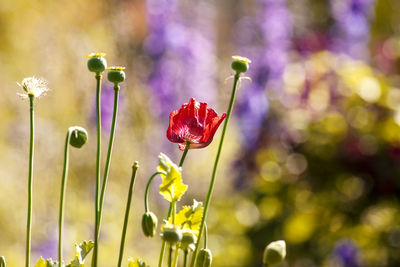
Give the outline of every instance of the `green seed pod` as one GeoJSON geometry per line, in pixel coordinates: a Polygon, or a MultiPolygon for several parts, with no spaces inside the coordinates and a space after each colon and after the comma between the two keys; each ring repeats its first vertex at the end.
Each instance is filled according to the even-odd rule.
{"type": "Polygon", "coordinates": [[[97,74],[99,74],[104,71],[107,67],[107,63],[104,57],[105,55],[105,53],[91,53],[91,54],[87,56],[88,60],[88,63],[87,63],[89,71],[94,72],[97,74]]]}
{"type": "Polygon", "coordinates": [[[194,250],[195,247],[194,246],[196,242],[197,238],[196,235],[191,232],[187,231],[184,231],[182,235],[181,246],[182,249],[185,250],[189,249],[194,250]]]}
{"type": "Polygon", "coordinates": [[[6,267],[6,261],[4,256],[1,256],[0,259],[0,267],[6,267]]]}
{"type": "Polygon", "coordinates": [[[158,220],[155,214],[151,212],[147,212],[143,214],[142,221],[142,228],[143,232],[146,237],[154,237],[157,227],[158,220]]]}
{"type": "Polygon", "coordinates": [[[236,71],[238,73],[243,73],[247,71],[249,67],[249,63],[252,61],[247,58],[239,56],[232,56],[233,60],[232,65],[231,64],[232,69],[236,71]]]}
{"type": "Polygon", "coordinates": [[[171,245],[173,245],[181,241],[182,239],[182,232],[180,229],[174,228],[165,228],[162,234],[162,238],[171,245]]]}
{"type": "Polygon", "coordinates": [[[265,248],[263,256],[263,263],[267,265],[268,266],[273,266],[278,264],[282,262],[284,259],[286,255],[286,244],[284,240],[278,240],[280,241],[276,241],[272,242],[265,248]]]}
{"type": "Polygon", "coordinates": [[[196,267],[210,267],[212,262],[212,254],[210,250],[205,248],[203,248],[199,251],[196,262],[196,267]]]}
{"type": "Polygon", "coordinates": [[[77,148],[81,148],[87,141],[88,139],[88,135],[87,131],[83,128],[78,126],[74,126],[69,128],[70,134],[71,134],[70,139],[70,145],[77,148]]]}
{"type": "Polygon", "coordinates": [[[107,77],[109,81],[115,84],[117,84],[123,82],[125,79],[125,73],[123,70],[126,68],[124,67],[110,67],[109,70],[107,77]]]}

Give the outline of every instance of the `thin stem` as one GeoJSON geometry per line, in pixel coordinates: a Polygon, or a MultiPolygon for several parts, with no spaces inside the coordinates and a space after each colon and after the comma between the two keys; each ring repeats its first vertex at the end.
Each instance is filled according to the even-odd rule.
{"type": "MultiPolygon", "coordinates": [[[[164,239],[162,242],[161,251],[160,251],[158,267],[162,267],[163,260],[164,256],[164,254],[166,242],[164,239]]],[[[173,207],[172,209],[172,204],[171,202],[169,208],[167,216],[168,219],[171,215],[172,211],[173,207]]]]}
{"type": "Polygon", "coordinates": [[[179,252],[179,251],[178,247],[176,247],[173,260],[172,265],[174,267],[178,266],[177,265],[178,258],[179,252]]]}
{"type": "Polygon", "coordinates": [[[180,168],[183,164],[187,154],[190,147],[190,142],[187,141],[186,144],[185,149],[182,155],[179,165],[180,168]]]}
{"type": "Polygon", "coordinates": [[[224,124],[216,157],[214,164],[211,181],[205,202],[199,233],[198,240],[195,251],[193,253],[190,266],[193,267],[195,263],[199,248],[199,243],[201,239],[208,210],[215,182],[216,174],[219,161],[227,128],[227,127],[232,111],[236,95],[240,73],[236,73],[234,77],[233,89],[228,109],[226,118],[224,124]]]}
{"type": "Polygon", "coordinates": [[[159,174],[167,174],[164,172],[156,172],[149,178],[145,191],[145,197],[144,195],[145,201],[144,200],[145,206],[145,212],[148,212],[149,211],[148,206],[148,195],[150,188],[150,186],[154,178],[159,174]]]}
{"type": "Polygon", "coordinates": [[[188,249],[184,250],[184,263],[183,267],[187,267],[187,262],[188,254],[188,250],[186,250],[188,249]]]}
{"type": "Polygon", "coordinates": [[[208,231],[207,225],[205,222],[204,227],[204,233],[205,231],[204,238],[204,248],[207,248],[208,231]]]}
{"type": "MultiPolygon", "coordinates": [[[[162,242],[161,251],[160,251],[158,267],[162,267],[162,266],[164,255],[166,241],[164,239],[162,242]]],[[[185,160],[187,153],[189,149],[188,142],[187,144],[180,160],[179,167],[183,167],[182,166],[185,160]]],[[[169,209],[167,217],[168,219],[171,215],[173,207],[172,203],[170,203],[169,209]]]]}
{"type": "MultiPolygon", "coordinates": [[[[114,140],[115,132],[115,128],[117,117],[118,109],[119,87],[120,86],[116,85],[114,87],[114,104],[112,122],[110,133],[109,142],[106,160],[101,191],[99,203],[98,218],[97,217],[98,222],[97,229],[97,238],[99,238],[99,234],[101,225],[102,213],[104,201],[104,197],[108,178],[112,152],[114,140]]],[[[98,247],[97,249],[97,254],[98,252],[98,247]]]]}
{"type": "Polygon", "coordinates": [[[131,203],[135,181],[136,173],[139,166],[138,162],[136,161],[132,167],[132,175],[129,190],[128,197],[125,214],[124,222],[121,240],[119,256],[118,265],[118,267],[121,267],[124,250],[125,241],[128,222],[131,203]]]}
{"type": "Polygon", "coordinates": [[[168,266],[171,267],[172,267],[172,254],[173,248],[172,250],[172,245],[170,245],[169,251],[168,262],[168,266]]]}
{"type": "Polygon", "coordinates": [[[100,172],[101,166],[101,83],[102,75],[97,73],[95,77],[97,82],[96,85],[96,106],[97,128],[97,142],[96,165],[96,177],[95,200],[95,218],[94,249],[92,261],[92,266],[97,267],[98,241],[98,233],[99,223],[98,219],[99,201],[100,182],[101,170],[100,172]]]}
{"type": "Polygon", "coordinates": [[[28,186],[28,201],[27,220],[27,224],[26,247],[26,262],[25,266],[28,267],[30,266],[30,262],[31,240],[31,235],[32,205],[33,183],[33,166],[34,160],[33,162],[34,148],[34,96],[29,94],[30,106],[30,142],[29,159],[29,163],[28,186]]]}
{"type": "Polygon", "coordinates": [[[172,224],[175,225],[176,217],[176,201],[174,201],[170,204],[172,204],[172,224]]]}
{"type": "Polygon", "coordinates": [[[64,164],[62,177],[61,188],[60,200],[59,213],[59,232],[58,253],[58,261],[60,266],[62,266],[62,248],[63,230],[64,208],[64,204],[67,179],[68,172],[69,158],[69,146],[71,135],[71,130],[68,130],[66,137],[65,145],[64,158],[64,164]]]}

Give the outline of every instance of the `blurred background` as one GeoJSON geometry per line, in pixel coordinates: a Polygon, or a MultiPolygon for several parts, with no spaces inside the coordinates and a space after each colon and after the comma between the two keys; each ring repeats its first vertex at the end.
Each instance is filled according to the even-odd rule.
{"type": "MultiPolygon", "coordinates": [[[[127,80],[122,86],[117,131],[104,210],[99,259],[102,267],[116,264],[132,163],[137,159],[140,163],[124,258],[139,256],[152,266],[156,266],[160,247],[160,238],[145,239],[140,229],[145,184],[157,165],[157,155],[162,151],[178,162],[181,151],[165,137],[169,113],[193,97],[202,102],[206,102],[220,114],[226,111],[232,86],[231,55],[239,54],[252,60],[247,76],[252,80],[242,80],[234,115],[229,127],[208,219],[210,248],[214,256],[213,266],[224,267],[260,266],[263,249],[271,241],[283,239],[287,242],[287,260],[280,266],[378,266],[400,266],[400,16],[400,2],[396,0],[227,0],[214,1],[134,0],[97,1],[90,0],[56,1],[2,0],[0,4],[0,75],[2,96],[0,102],[0,253],[5,256],[10,266],[23,266],[25,249],[29,129],[29,103],[16,95],[21,90],[16,83],[26,77],[37,76],[47,80],[51,91],[36,102],[36,135],[32,251],[32,263],[41,256],[57,258],[57,234],[58,206],[65,134],[70,125],[84,126],[89,131],[89,143],[80,150],[71,148],[70,169],[66,199],[64,257],[73,259],[74,244],[93,238],[96,137],[95,120],[95,78],[87,69],[85,56],[92,52],[105,52],[109,64],[126,66],[127,80]]],[[[193,199],[204,201],[220,134],[218,130],[213,144],[204,149],[188,151],[182,178],[189,188],[179,205],[190,205],[193,199]]],[[[103,80],[103,153],[106,149],[111,117],[113,92],[110,84],[103,80]]],[[[160,219],[166,216],[168,205],[158,194],[158,180],[151,188],[150,207],[160,219]]]]}

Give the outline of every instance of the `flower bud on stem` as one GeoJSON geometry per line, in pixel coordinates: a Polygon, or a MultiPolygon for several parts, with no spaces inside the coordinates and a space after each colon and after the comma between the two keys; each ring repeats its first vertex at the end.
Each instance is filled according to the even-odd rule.
{"type": "Polygon", "coordinates": [[[64,155],[64,164],[62,177],[60,198],[59,215],[59,230],[58,253],[58,261],[62,266],[62,249],[63,229],[63,225],[65,196],[67,180],[68,175],[69,159],[69,145],[77,148],[81,148],[85,144],[87,140],[87,133],[84,128],[77,126],[69,127],[66,137],[64,155]]]}
{"type": "Polygon", "coordinates": [[[99,223],[98,218],[99,200],[100,182],[100,178],[101,172],[100,174],[101,162],[101,83],[102,75],[96,73],[96,101],[97,133],[97,141],[96,164],[96,177],[95,200],[95,219],[94,248],[92,260],[92,266],[97,267],[98,240],[98,233],[99,223]]]}
{"type": "Polygon", "coordinates": [[[232,92],[226,118],[225,120],[216,157],[214,164],[212,175],[210,183],[209,188],[205,202],[200,228],[199,230],[198,241],[196,245],[196,248],[193,254],[190,266],[194,267],[199,249],[199,243],[201,239],[209,206],[215,182],[217,169],[220,157],[227,128],[234,104],[239,81],[241,72],[247,71],[248,67],[249,60],[245,58],[239,57],[233,57],[234,62],[239,61],[245,61],[247,67],[246,70],[239,68],[238,69],[234,68],[236,72],[234,76],[234,80],[232,92]]]}
{"type": "Polygon", "coordinates": [[[95,244],[95,252],[94,250],[95,263],[94,267],[96,267],[97,262],[98,250],[98,241],[101,223],[102,213],[104,201],[105,192],[107,184],[108,179],[112,153],[114,141],[116,121],[117,119],[118,108],[119,90],[120,88],[118,84],[114,84],[114,101],[112,121],[109,140],[108,148],[105,166],[104,171],[102,184],[100,196],[98,203],[97,220],[97,224],[95,236],[95,240],[98,240],[95,244]]]}

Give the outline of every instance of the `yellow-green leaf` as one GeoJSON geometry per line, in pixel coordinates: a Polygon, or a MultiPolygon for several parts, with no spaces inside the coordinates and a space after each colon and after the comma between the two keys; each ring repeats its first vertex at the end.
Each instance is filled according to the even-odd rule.
{"type": "Polygon", "coordinates": [[[164,198],[170,202],[180,201],[179,200],[186,191],[188,186],[183,184],[181,176],[181,168],[175,164],[164,154],[160,152],[159,159],[158,171],[163,172],[161,175],[162,179],[162,183],[160,186],[160,193],[164,198]]]}
{"type": "Polygon", "coordinates": [[[69,264],[68,263],[67,267],[83,267],[84,265],[84,260],[88,254],[92,249],[94,246],[94,242],[90,241],[85,241],[80,244],[81,245],[76,245],[76,248],[74,260],[69,264]]]}
{"type": "Polygon", "coordinates": [[[131,259],[128,259],[128,267],[149,267],[147,264],[140,259],[138,257],[135,261],[133,258],[129,258],[131,259]]]}
{"type": "MultiPolygon", "coordinates": [[[[191,206],[183,206],[181,210],[176,214],[175,223],[175,224],[180,226],[182,228],[180,229],[185,229],[193,231],[194,234],[198,235],[198,230],[199,232],[202,216],[203,210],[203,206],[202,202],[198,202],[195,200],[193,200],[193,205],[191,206]]],[[[169,218],[169,223],[172,223],[172,218],[169,218]]]]}
{"type": "Polygon", "coordinates": [[[44,260],[41,256],[37,262],[34,267],[58,267],[58,265],[57,261],[53,261],[51,258],[46,260],[44,260]]]}
{"type": "Polygon", "coordinates": [[[45,260],[41,257],[40,257],[38,261],[36,263],[34,267],[47,267],[47,264],[45,260]]]}

